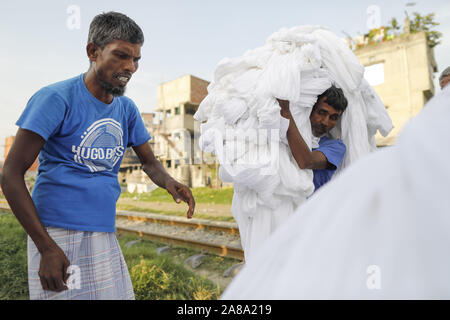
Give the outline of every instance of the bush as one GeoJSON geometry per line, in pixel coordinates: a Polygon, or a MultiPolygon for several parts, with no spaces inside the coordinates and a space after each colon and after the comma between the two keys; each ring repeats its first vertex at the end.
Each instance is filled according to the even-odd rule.
{"type": "Polygon", "coordinates": [[[133,284],[135,295],[137,300],[170,300],[191,299],[199,300],[218,299],[220,295],[220,291],[208,282],[210,281],[195,276],[183,268],[170,262],[166,259],[156,260],[150,260],[142,259],[139,263],[131,268],[130,276],[133,284]]]}

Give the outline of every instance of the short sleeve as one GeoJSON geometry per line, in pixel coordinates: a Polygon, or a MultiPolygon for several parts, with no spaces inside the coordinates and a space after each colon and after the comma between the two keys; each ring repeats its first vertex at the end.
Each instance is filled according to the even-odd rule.
{"type": "Polygon", "coordinates": [[[318,149],[314,149],[323,153],[327,159],[328,162],[333,165],[335,170],[339,165],[340,165],[342,161],[346,151],[346,147],[344,143],[341,141],[337,139],[329,139],[321,143],[320,143],[318,149]]]}
{"type": "Polygon", "coordinates": [[[129,134],[127,147],[139,146],[151,139],[150,135],[144,124],[143,120],[136,105],[130,100],[130,112],[131,112],[128,124],[128,132],[129,134]]]}
{"type": "Polygon", "coordinates": [[[64,118],[67,108],[66,104],[60,95],[54,91],[48,88],[43,88],[33,95],[28,102],[26,107],[22,114],[16,123],[20,128],[32,131],[40,135],[46,141],[58,130],[64,118]]]}

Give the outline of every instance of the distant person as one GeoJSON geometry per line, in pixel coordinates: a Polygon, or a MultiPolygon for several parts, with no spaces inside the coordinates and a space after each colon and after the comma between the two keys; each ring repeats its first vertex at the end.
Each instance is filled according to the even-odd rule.
{"type": "Polygon", "coordinates": [[[441,74],[439,78],[439,81],[441,89],[442,89],[450,83],[450,67],[447,67],[441,74]]]}
{"type": "Polygon", "coordinates": [[[32,96],[17,123],[19,127],[14,143],[4,165],[1,186],[13,212],[28,234],[28,271],[30,299],[134,299],[134,294],[128,270],[115,235],[116,202],[121,190],[117,175],[126,147],[133,147],[143,166],[144,172],[159,186],[166,189],[173,197],[176,202],[184,201],[190,205],[186,217],[191,218],[194,212],[195,202],[189,188],[172,179],[156,159],[147,142],[150,138],[137,108],[132,100],[123,96],[128,82],[138,68],[144,36],[139,26],[127,16],[113,11],[96,16],[91,23],[86,50],[90,63],[89,71],[73,78],[44,87],[32,96]],[[38,155],[40,166],[31,198],[24,182],[24,174],[38,155]],[[67,288],[69,264],[80,278],[79,287],[67,288]]]}

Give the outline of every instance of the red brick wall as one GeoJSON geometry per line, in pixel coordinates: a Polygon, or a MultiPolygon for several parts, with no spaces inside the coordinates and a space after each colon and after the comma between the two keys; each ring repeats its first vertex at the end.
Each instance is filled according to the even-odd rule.
{"type": "Polygon", "coordinates": [[[196,104],[200,104],[201,101],[205,98],[208,93],[207,91],[207,87],[209,84],[209,82],[193,76],[191,76],[191,102],[196,104]]]}

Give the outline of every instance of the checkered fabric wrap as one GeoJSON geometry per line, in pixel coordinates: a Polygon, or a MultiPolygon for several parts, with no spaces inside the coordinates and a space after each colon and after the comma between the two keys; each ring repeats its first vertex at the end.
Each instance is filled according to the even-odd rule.
{"type": "Polygon", "coordinates": [[[41,256],[32,240],[28,236],[28,276],[30,300],[45,300],[49,299],[68,300],[134,300],[134,294],[128,270],[115,234],[104,232],[87,232],[50,227],[46,227],[47,232],[64,252],[69,260],[72,266],[78,266],[79,281],[77,286],[62,292],[56,292],[43,290],[38,274],[41,256]]]}

